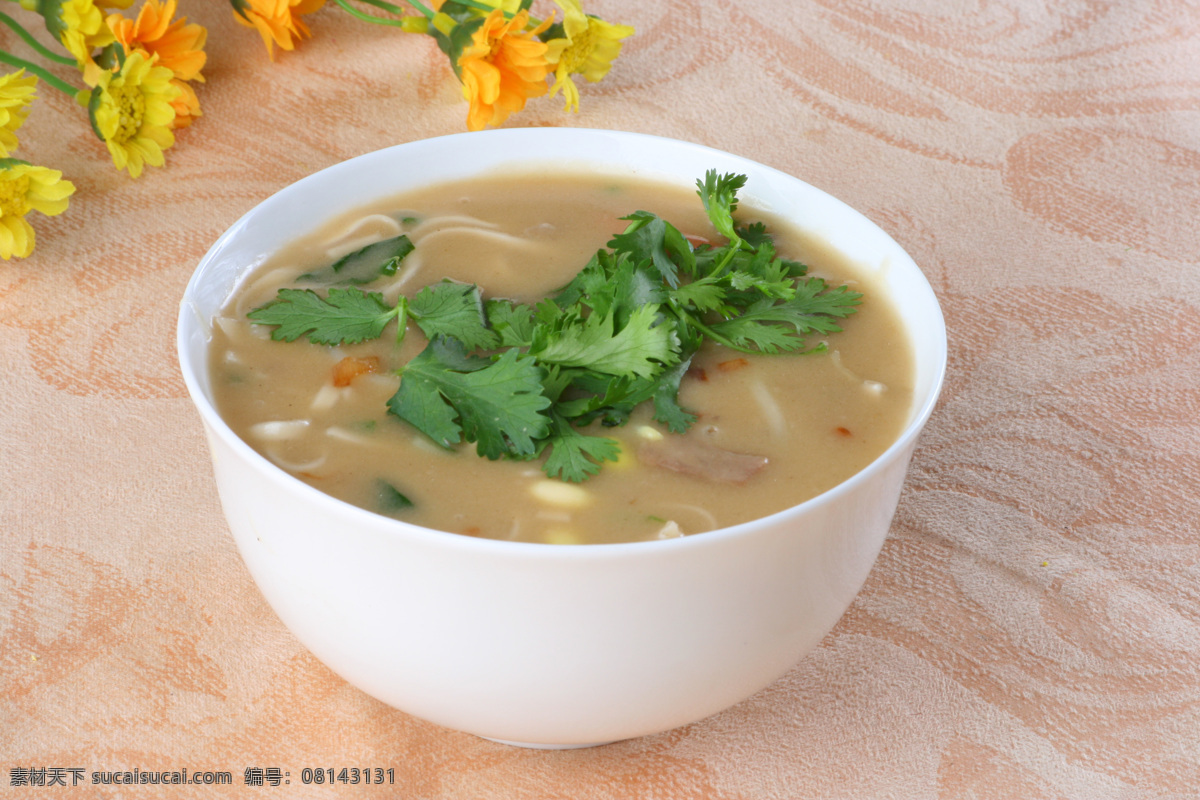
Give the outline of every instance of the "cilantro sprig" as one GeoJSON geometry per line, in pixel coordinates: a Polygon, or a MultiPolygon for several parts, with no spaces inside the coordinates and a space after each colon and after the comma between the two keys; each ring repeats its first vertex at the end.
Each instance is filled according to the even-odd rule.
{"type": "Polygon", "coordinates": [[[772,237],[761,222],[738,228],[734,214],[747,176],[708,171],[696,188],[710,223],[725,243],[695,246],[673,223],[643,210],[623,218],[627,223],[560,292],[531,306],[500,298],[484,301],[479,287],[444,280],[391,304],[369,286],[396,273],[413,247],[406,237],[375,243],[303,278],[326,286],[324,297],[315,289],[280,288],[276,299],[248,313],[253,322],[274,327],[272,338],[291,342],[303,337],[318,345],[352,344],[380,337],[393,320],[401,342],[411,320],[430,341],[424,350],[400,369],[400,388],[387,403],[389,411],[447,449],[467,441],[485,458],[541,459],[545,474],[572,482],[584,481],[620,455],[617,440],[584,430],[595,421],[609,428],[625,424],[637,406],[651,402],[655,419],[677,434],[689,430],[697,415],[680,405],[678,395],[694,355],[706,341],[743,353],[764,354],[819,352],[861,301],[862,294],[808,275],[805,265],[778,256],[772,237]]]}
{"type": "Polygon", "coordinates": [[[388,323],[398,315],[399,307],[389,307],[379,292],[370,293],[355,289],[330,288],[325,299],[312,289],[283,288],[279,290],[275,301],[251,311],[247,316],[255,323],[276,326],[272,333],[272,339],[292,342],[303,335],[316,344],[334,345],[348,343],[352,344],[379,337],[388,323]]]}
{"type": "Polygon", "coordinates": [[[506,456],[525,458],[532,457],[538,448],[537,442],[548,434],[549,419],[542,413],[551,403],[542,393],[541,374],[534,359],[508,348],[494,360],[468,355],[461,342],[453,338],[438,336],[403,368],[400,388],[388,402],[389,411],[412,424],[439,444],[447,448],[463,440],[476,443],[479,454],[494,460],[506,456]]]}
{"type": "Polygon", "coordinates": [[[411,318],[428,337],[447,335],[457,339],[470,349],[493,347],[498,341],[496,334],[488,328],[480,290],[476,286],[445,281],[422,288],[411,300],[401,296],[395,306],[388,305],[381,293],[352,288],[329,287],[325,298],[312,289],[280,288],[275,300],[248,312],[248,318],[256,323],[275,327],[271,334],[273,339],[291,342],[304,335],[313,343],[326,345],[355,344],[380,337],[390,321],[398,320],[398,341],[403,338],[407,319],[411,318]]]}

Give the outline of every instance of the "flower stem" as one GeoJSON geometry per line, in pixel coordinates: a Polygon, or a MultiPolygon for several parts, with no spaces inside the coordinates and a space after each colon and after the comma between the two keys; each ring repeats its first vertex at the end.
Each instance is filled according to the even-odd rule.
{"type": "Polygon", "coordinates": [[[21,25],[16,20],[0,11],[0,22],[12,29],[23,41],[42,56],[52,61],[66,65],[75,65],[75,59],[53,52],[40,43],[21,25]]]}
{"type": "Polygon", "coordinates": [[[0,51],[0,62],[24,69],[38,77],[43,81],[73,98],[78,93],[79,89],[54,75],[44,68],[26,60],[14,56],[4,51],[0,51]]]}
{"type": "MultiPolygon", "coordinates": [[[[360,0],[367,4],[396,15],[403,15],[404,9],[397,6],[384,0],[360,0]]],[[[412,6],[419,11],[423,10],[419,3],[412,6]]]]}
{"type": "MultiPolygon", "coordinates": [[[[419,0],[407,0],[408,3],[420,13],[428,19],[432,19],[436,13],[433,10],[426,6],[419,0]]],[[[368,2],[372,2],[372,0],[365,0],[368,2]]]]}
{"type": "MultiPolygon", "coordinates": [[[[458,4],[464,6],[471,8],[484,13],[489,13],[498,9],[498,5],[492,5],[474,0],[457,0],[458,4]]],[[[505,11],[501,9],[503,14],[506,19],[511,19],[515,14],[505,11]]]]}
{"type": "Polygon", "coordinates": [[[401,20],[384,18],[364,13],[351,6],[347,0],[334,0],[340,7],[355,18],[372,23],[398,27],[404,27],[405,23],[401,20]]]}

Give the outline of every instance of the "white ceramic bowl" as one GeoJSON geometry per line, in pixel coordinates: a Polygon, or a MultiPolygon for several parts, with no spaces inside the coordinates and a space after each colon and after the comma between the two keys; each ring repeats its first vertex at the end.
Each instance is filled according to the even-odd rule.
{"type": "Polygon", "coordinates": [[[355,686],[390,705],[435,723],[501,741],[546,747],[582,746],[661,732],[705,717],[743,700],[783,675],[831,629],[861,588],[889,529],[911,453],[940,391],[946,359],[945,327],[935,295],[913,260],[882,230],[843,203],[785,173],[698,145],[636,134],[580,129],[517,129],[464,134],[407,143],[341,163],[285,188],[248,213],[218,240],[199,265],[182,299],[177,348],[184,378],[206,429],[222,506],[249,572],[283,622],[317,657],[355,686]],[[864,471],[815,499],[760,520],[682,539],[615,545],[562,546],[483,540],[414,527],[340,502],[287,475],[238,439],[215,411],[205,362],[211,319],[243,271],[333,215],[413,187],[526,164],[541,171],[559,165],[633,173],[689,186],[709,168],[749,175],[742,203],[783,216],[823,237],[867,269],[878,269],[897,302],[916,352],[915,404],[901,438],[864,471]]]}

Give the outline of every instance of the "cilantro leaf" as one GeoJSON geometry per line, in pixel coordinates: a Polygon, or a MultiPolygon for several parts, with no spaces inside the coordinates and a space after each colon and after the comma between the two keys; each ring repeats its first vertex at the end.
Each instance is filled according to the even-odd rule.
{"type": "Polygon", "coordinates": [[[756,251],[738,253],[729,266],[730,287],[739,292],[757,292],[766,296],[791,300],[795,293],[794,280],[791,263],[776,257],[773,242],[766,240],[756,251]]]}
{"type": "Polygon", "coordinates": [[[407,365],[398,390],[387,402],[388,412],[411,424],[440,446],[450,448],[462,441],[462,429],[456,409],[449,404],[441,392],[437,376],[427,376],[424,371],[434,372],[445,368],[434,356],[426,356],[433,342],[407,365]]]}
{"type": "Polygon", "coordinates": [[[625,253],[611,253],[601,250],[596,253],[580,273],[553,298],[553,302],[563,313],[575,306],[585,306],[601,317],[612,314],[617,328],[623,328],[633,310],[647,304],[666,302],[667,296],[662,277],[653,267],[648,258],[639,262],[625,253]]]}
{"type": "Polygon", "coordinates": [[[743,241],[734,228],[733,214],[737,208],[737,192],[747,183],[747,176],[730,173],[718,176],[717,170],[708,170],[703,181],[697,181],[698,193],[705,210],[715,229],[733,244],[738,245],[743,241]]]}
{"type": "Polygon", "coordinates": [[[625,378],[586,373],[575,377],[573,387],[582,395],[557,402],[554,407],[556,414],[571,419],[577,425],[585,425],[598,419],[607,427],[624,426],[635,407],[651,399],[655,409],[653,417],[668,426],[671,432],[684,433],[698,418],[680,406],[677,397],[682,379],[690,368],[692,356],[690,356],[652,378],[625,378]]]}
{"type": "Polygon", "coordinates": [[[691,245],[676,227],[654,214],[642,210],[622,218],[631,221],[625,232],[613,237],[607,244],[615,253],[627,253],[636,263],[650,262],[665,282],[673,288],[679,284],[678,274],[680,265],[688,275],[694,271],[694,257],[691,245]]]}
{"type": "Polygon", "coordinates": [[[553,325],[543,325],[536,331],[531,353],[544,363],[580,367],[611,375],[635,375],[648,377],[658,372],[666,364],[673,363],[679,346],[672,323],[659,320],[658,306],[645,305],[633,312],[624,328],[615,332],[613,315],[594,314],[583,319],[575,315],[565,315],[553,325]]]}
{"type": "MultiPolygon", "coordinates": [[[[586,433],[580,428],[598,422],[606,428],[626,424],[640,404],[653,403],[653,418],[674,433],[686,432],[698,417],[679,403],[679,392],[694,355],[707,340],[746,353],[814,352],[825,348],[824,341],[810,347],[809,338],[839,331],[839,320],[853,313],[862,296],[845,286],[829,287],[823,280],[808,277],[805,265],[780,257],[763,222],[737,227],[734,217],[746,176],[709,171],[697,183],[698,195],[712,225],[726,242],[695,246],[671,223],[646,210],[629,214],[624,232],[614,235],[556,295],[530,305],[503,299],[484,300],[478,286],[445,281],[422,288],[411,300],[402,296],[390,307],[380,294],[335,284],[366,283],[394,273],[413,245],[404,235],[363,248],[331,265],[301,278],[333,284],[324,298],[310,289],[281,289],[275,300],[249,313],[253,323],[275,326],[272,338],[291,341],[305,335],[316,344],[354,343],[378,337],[393,318],[402,339],[409,316],[429,339],[429,345],[402,369],[400,387],[387,403],[389,413],[406,421],[446,448],[470,441],[482,457],[528,459],[545,454],[543,468],[548,475],[570,481],[584,481],[620,453],[616,441],[586,433]]],[[[466,42],[451,36],[438,41],[448,52],[466,42]]],[[[404,504],[382,489],[383,500],[404,504]]],[[[446,9],[463,5],[449,0],[446,9]]]]}
{"type": "Polygon", "coordinates": [[[498,338],[487,326],[481,294],[478,286],[448,281],[424,287],[409,303],[408,312],[424,333],[431,339],[437,336],[449,336],[457,339],[469,350],[490,348],[496,346],[498,338]]]}
{"type": "Polygon", "coordinates": [[[758,352],[768,354],[799,351],[804,347],[805,339],[794,330],[783,325],[771,324],[777,320],[766,319],[761,315],[745,315],[713,325],[711,331],[714,338],[724,339],[728,346],[746,352],[758,352]]]}
{"type": "Polygon", "coordinates": [[[532,340],[534,328],[533,311],[529,306],[516,304],[509,300],[493,299],[485,303],[486,319],[499,340],[499,347],[528,347],[532,340]]]}
{"type": "Polygon", "coordinates": [[[732,290],[742,293],[756,293],[765,297],[788,300],[792,299],[795,294],[793,281],[785,276],[773,279],[769,276],[765,276],[739,270],[728,273],[728,284],[732,290]]]}
{"type": "Polygon", "coordinates": [[[574,371],[564,369],[556,365],[543,365],[543,394],[555,404],[557,408],[561,408],[560,399],[565,391],[571,386],[575,378],[574,371]]]}
{"type": "Polygon", "coordinates": [[[612,294],[612,301],[602,313],[607,313],[610,308],[617,328],[624,328],[635,311],[648,305],[658,305],[668,300],[668,293],[662,282],[647,265],[636,263],[629,259],[623,259],[616,265],[606,289],[612,294]]]}
{"type": "Polygon", "coordinates": [[[787,302],[779,305],[787,313],[787,320],[796,325],[798,331],[809,330],[824,332],[834,332],[841,329],[832,321],[823,317],[844,318],[856,312],[856,308],[861,302],[863,295],[845,285],[830,287],[823,279],[814,277],[797,283],[795,296],[787,302]]]}
{"type": "Polygon", "coordinates": [[[307,336],[312,343],[332,345],[361,342],[379,337],[387,324],[401,313],[401,306],[390,307],[379,292],[368,293],[356,288],[343,289],[331,288],[325,299],[309,288],[302,290],[284,288],[277,293],[277,299],[248,313],[247,317],[257,324],[278,326],[271,333],[273,340],[293,341],[301,336],[307,336]]]}
{"type": "Polygon", "coordinates": [[[671,298],[674,303],[684,306],[691,306],[696,310],[700,312],[714,311],[723,307],[727,291],[719,278],[708,276],[680,286],[671,292],[671,298]]]}
{"type": "Polygon", "coordinates": [[[413,501],[390,483],[382,479],[377,479],[376,484],[375,504],[380,513],[392,516],[397,516],[410,509],[414,506],[413,501]]]}
{"type": "Polygon", "coordinates": [[[406,235],[399,236],[375,242],[345,256],[329,266],[300,276],[300,280],[318,282],[326,285],[335,284],[364,284],[372,282],[381,277],[394,275],[403,259],[416,248],[406,235]]]}
{"type": "Polygon", "coordinates": [[[614,439],[581,433],[562,417],[555,414],[554,422],[548,441],[550,451],[543,465],[543,471],[548,476],[570,482],[580,482],[600,471],[602,461],[617,461],[620,454],[620,444],[614,439]]]}
{"type": "Polygon", "coordinates": [[[582,370],[573,375],[564,370],[573,390],[571,398],[557,400],[555,410],[559,415],[571,419],[576,425],[585,425],[600,418],[605,426],[613,427],[624,424],[635,406],[650,395],[638,395],[639,389],[651,381],[647,379],[636,379],[606,375],[582,370]]]}
{"type": "Polygon", "coordinates": [[[681,407],[677,397],[682,379],[686,374],[691,364],[691,357],[660,374],[653,385],[651,394],[654,405],[654,419],[668,426],[669,430],[674,433],[683,433],[695,423],[697,416],[681,407]]]}
{"type": "Polygon", "coordinates": [[[603,251],[598,251],[571,281],[553,297],[553,303],[561,310],[565,310],[581,302],[586,302],[589,307],[602,314],[607,313],[611,298],[610,275],[615,269],[616,255],[603,251]]]}
{"type": "Polygon", "coordinates": [[[551,403],[542,393],[541,373],[534,360],[510,348],[494,361],[468,356],[456,339],[437,337],[403,369],[400,387],[388,402],[389,411],[412,424],[442,446],[448,447],[462,440],[476,443],[478,453],[493,460],[503,456],[530,457],[538,450],[535,440],[545,438],[549,429],[549,419],[543,412],[551,403]]]}
{"type": "Polygon", "coordinates": [[[744,228],[739,227],[734,229],[740,238],[753,248],[757,250],[765,244],[773,242],[767,231],[765,224],[761,222],[755,222],[744,228]]]}
{"type": "Polygon", "coordinates": [[[798,284],[795,296],[790,301],[775,303],[769,298],[755,303],[739,316],[711,325],[711,331],[741,348],[751,347],[768,354],[798,350],[805,346],[805,336],[814,333],[832,333],[842,330],[836,321],[854,313],[861,297],[860,293],[851,291],[845,285],[830,289],[822,279],[810,278],[798,284]]]}

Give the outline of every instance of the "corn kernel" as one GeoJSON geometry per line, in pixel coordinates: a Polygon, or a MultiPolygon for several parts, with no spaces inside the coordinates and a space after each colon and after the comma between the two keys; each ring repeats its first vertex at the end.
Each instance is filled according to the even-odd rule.
{"type": "Polygon", "coordinates": [[[636,465],[637,461],[636,457],[630,448],[622,446],[615,461],[608,461],[604,462],[604,470],[626,470],[636,465]]]}
{"type": "Polygon", "coordinates": [[[549,528],[545,534],[545,542],[549,544],[564,545],[577,545],[582,544],[582,537],[577,531],[567,528],[549,528]]]}
{"type": "Polygon", "coordinates": [[[638,428],[637,431],[638,436],[649,441],[660,441],[664,439],[663,434],[655,428],[647,425],[643,425],[638,428]]]}
{"type": "Polygon", "coordinates": [[[545,504],[561,508],[582,508],[590,504],[594,498],[589,492],[581,487],[556,480],[540,480],[533,484],[530,490],[534,497],[545,504]]]}

